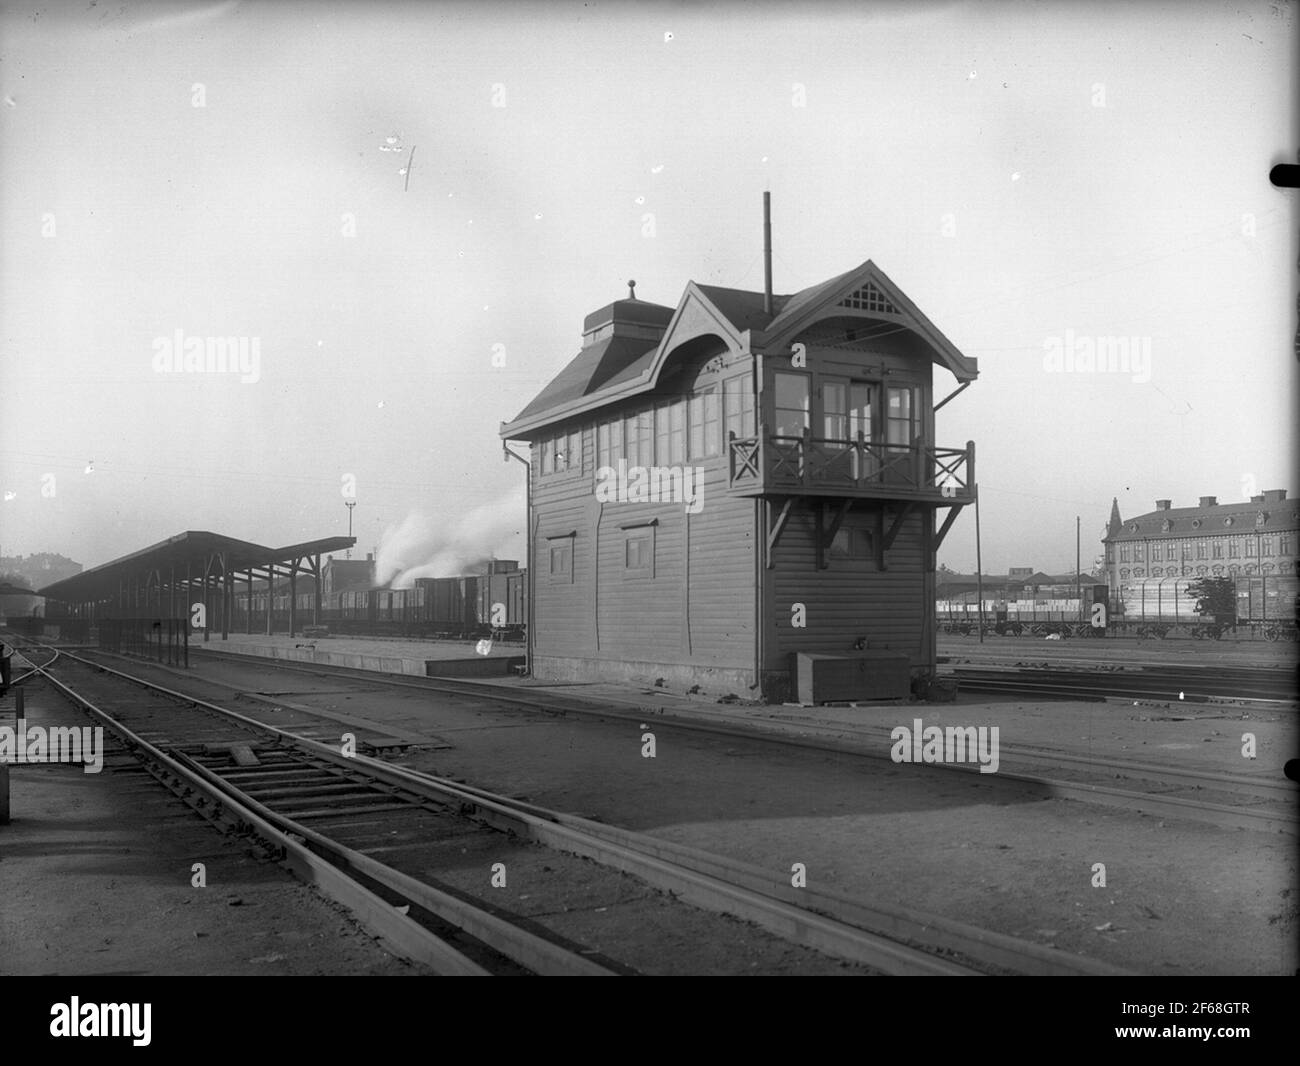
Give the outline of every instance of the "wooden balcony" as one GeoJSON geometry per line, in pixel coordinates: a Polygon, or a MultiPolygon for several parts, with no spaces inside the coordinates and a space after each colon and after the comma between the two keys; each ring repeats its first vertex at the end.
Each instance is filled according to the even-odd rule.
{"type": "Polygon", "coordinates": [[[941,448],[917,441],[910,445],[887,444],[863,439],[837,440],[813,437],[808,431],[801,437],[764,434],[748,438],[731,438],[728,443],[730,490],[743,496],[809,496],[910,501],[955,506],[973,503],[975,482],[975,445],[969,441],[965,449],[941,448]]]}

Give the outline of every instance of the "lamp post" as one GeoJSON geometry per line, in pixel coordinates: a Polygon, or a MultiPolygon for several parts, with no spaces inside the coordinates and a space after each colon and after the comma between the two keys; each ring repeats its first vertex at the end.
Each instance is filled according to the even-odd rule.
{"type": "Polygon", "coordinates": [[[513,458],[525,465],[527,474],[526,489],[527,610],[526,631],[526,672],[530,677],[532,670],[532,652],[534,644],[535,580],[536,561],[534,557],[531,506],[531,462],[509,448],[507,443],[503,441],[503,462],[513,458]]]}
{"type": "MultiPolygon", "coordinates": [[[[352,538],[352,512],[356,505],[356,501],[345,501],[345,505],[348,510],[348,537],[352,538]]],[[[345,559],[350,560],[352,555],[351,546],[349,546],[346,551],[345,559]]]]}

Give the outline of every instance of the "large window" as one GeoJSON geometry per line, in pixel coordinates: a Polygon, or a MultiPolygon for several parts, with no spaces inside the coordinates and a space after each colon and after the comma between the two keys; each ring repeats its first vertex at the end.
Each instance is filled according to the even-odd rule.
{"type": "Polygon", "coordinates": [[[603,467],[617,468],[618,462],[624,455],[624,418],[618,417],[601,424],[598,431],[598,466],[603,467]]]}
{"type": "Polygon", "coordinates": [[[565,468],[572,472],[581,472],[583,468],[582,433],[581,428],[573,428],[569,432],[564,440],[565,447],[564,454],[565,468]]]}
{"type": "Polygon", "coordinates": [[[912,387],[899,387],[891,386],[886,389],[887,406],[886,413],[886,440],[889,445],[910,445],[915,435],[914,424],[913,391],[912,387]]]}
{"type": "Polygon", "coordinates": [[[841,382],[825,382],[822,386],[822,396],[823,418],[822,437],[831,441],[844,441],[848,439],[848,384],[841,382]]]}
{"type": "Polygon", "coordinates": [[[778,371],[774,375],[774,431],[776,436],[802,437],[805,429],[810,428],[810,390],[809,377],[804,374],[791,373],[778,371]]]}
{"type": "Polygon", "coordinates": [[[1129,544],[1121,544],[1120,547],[1120,557],[1119,555],[1120,562],[1130,562],[1129,544]]]}
{"type": "Polygon", "coordinates": [[[648,532],[627,536],[625,562],[627,571],[640,571],[649,572],[653,566],[653,536],[648,532]]]}
{"type": "Polygon", "coordinates": [[[723,382],[724,429],[725,439],[751,437],[755,434],[754,397],[751,380],[748,375],[741,375],[727,380],[723,382]]]}
{"type": "Polygon", "coordinates": [[[637,413],[628,415],[626,419],[627,459],[629,467],[648,467],[653,465],[653,456],[654,414],[651,408],[637,413]]]}
{"type": "Polygon", "coordinates": [[[570,584],[573,580],[573,549],[576,532],[546,537],[548,552],[548,570],[551,583],[570,584]]]}
{"type": "Polygon", "coordinates": [[[582,455],[582,432],[580,428],[575,428],[567,432],[549,436],[539,442],[541,457],[541,472],[542,476],[569,471],[581,471],[583,466],[582,455]]]}
{"type": "Polygon", "coordinates": [[[866,559],[872,556],[872,535],[869,529],[854,527],[846,528],[842,527],[836,533],[831,545],[830,554],[832,558],[866,559]]]}
{"type": "Polygon", "coordinates": [[[696,459],[717,455],[720,424],[719,395],[715,386],[691,395],[689,401],[689,437],[690,443],[689,458],[696,459]]]}
{"type": "Polygon", "coordinates": [[[658,405],[654,411],[655,429],[655,464],[661,466],[670,466],[681,465],[685,460],[685,400],[677,400],[658,405]]]}

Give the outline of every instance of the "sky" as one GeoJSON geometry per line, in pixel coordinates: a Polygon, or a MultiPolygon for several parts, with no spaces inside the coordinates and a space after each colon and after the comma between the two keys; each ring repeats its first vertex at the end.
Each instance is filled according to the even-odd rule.
{"type": "MultiPolygon", "coordinates": [[[[762,289],[762,191],[772,191],[775,291],[790,294],[872,259],[980,369],[979,380],[936,415],[939,446],[976,441],[984,570],[1073,568],[1078,515],[1089,566],[1115,496],[1125,517],[1214,494],[1225,501],[1280,487],[1295,495],[1297,193],[1270,186],[1269,166],[1296,160],[1296,6],[1291,3],[833,3],[781,4],[286,2],[78,3],[4,3],[0,23],[0,553],[60,552],[90,567],[192,528],[277,546],[347,532],[349,510],[360,553],[403,537],[430,554],[475,539],[502,557],[524,558],[523,465],[504,458],[498,433],[579,350],[583,315],[627,294],[675,306],[688,282],[762,289]],[[241,373],[169,372],[164,359],[186,337],[242,337],[249,360],[241,373]],[[1087,371],[1052,354],[1131,337],[1128,370],[1087,371]]],[[[938,562],[973,571],[976,533],[969,508],[946,539],[938,562]]],[[[956,383],[936,369],[937,398],[956,383]]]]}

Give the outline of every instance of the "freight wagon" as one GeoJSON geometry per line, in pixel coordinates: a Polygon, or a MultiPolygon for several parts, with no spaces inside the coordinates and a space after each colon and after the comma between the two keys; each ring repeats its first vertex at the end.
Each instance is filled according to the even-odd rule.
{"type": "MultiPolygon", "coordinates": [[[[321,598],[320,623],[336,634],[405,636],[429,639],[477,639],[488,637],[505,640],[522,640],[527,626],[527,575],[514,560],[496,560],[485,565],[480,573],[447,578],[419,578],[407,589],[382,588],[341,592],[321,598]]],[[[281,632],[288,628],[290,600],[287,584],[278,585],[272,598],[274,626],[281,632]]],[[[314,592],[299,592],[295,601],[297,627],[313,624],[314,592]]],[[[253,629],[264,627],[267,607],[267,592],[264,588],[253,593],[253,629]]],[[[247,624],[244,614],[248,597],[237,593],[233,618],[235,629],[247,624]]]]}

